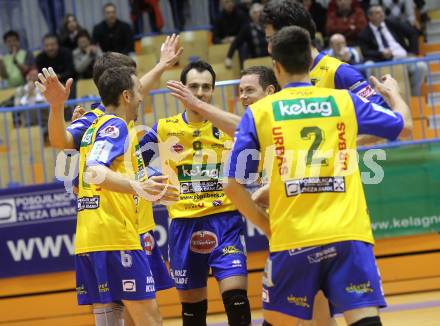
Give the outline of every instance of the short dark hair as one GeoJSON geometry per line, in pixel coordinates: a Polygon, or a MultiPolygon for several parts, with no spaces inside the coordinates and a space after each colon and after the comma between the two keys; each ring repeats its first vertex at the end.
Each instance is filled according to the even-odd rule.
{"type": "Polygon", "coordinates": [[[53,38],[57,40],[58,44],[59,42],[59,38],[57,34],[53,33],[48,33],[44,35],[42,39],[43,42],[48,39],[49,39],[53,38]]]}
{"type": "Polygon", "coordinates": [[[276,92],[278,92],[281,88],[279,84],[278,83],[273,70],[272,69],[265,66],[252,66],[243,70],[241,73],[241,77],[245,76],[246,75],[257,75],[258,77],[259,83],[263,89],[264,91],[270,85],[274,86],[276,92]]]}
{"type": "Polygon", "coordinates": [[[371,16],[372,12],[373,9],[376,8],[381,8],[383,11],[383,7],[382,6],[378,4],[373,4],[375,5],[370,5],[367,11],[367,17],[371,16]]]}
{"type": "Polygon", "coordinates": [[[315,40],[316,26],[311,16],[303,6],[303,5],[294,0],[272,0],[265,5],[262,13],[261,20],[264,25],[272,25],[275,31],[280,31],[283,27],[292,26],[298,26],[305,29],[309,32],[311,40],[315,40]]]}
{"type": "Polygon", "coordinates": [[[98,82],[97,86],[102,103],[106,106],[110,105],[119,106],[119,98],[124,90],[132,90],[134,85],[132,77],[136,73],[134,69],[129,67],[124,67],[121,66],[117,67],[113,67],[108,69],[103,73],[98,82]]]}
{"type": "Polygon", "coordinates": [[[290,74],[297,74],[308,73],[312,62],[311,49],[311,41],[309,33],[303,28],[296,26],[283,27],[282,29],[274,34],[272,41],[272,58],[276,61],[290,74]]]}
{"type": "Polygon", "coordinates": [[[103,73],[108,69],[115,67],[127,67],[135,69],[137,68],[136,62],[130,57],[126,55],[120,53],[114,52],[105,52],[102,56],[98,56],[95,61],[93,68],[93,78],[95,85],[98,85],[98,82],[103,73]]]}
{"type": "Polygon", "coordinates": [[[14,37],[15,37],[19,40],[20,38],[18,32],[17,32],[13,30],[10,30],[6,32],[3,36],[3,41],[6,42],[7,38],[14,37]]]}
{"type": "Polygon", "coordinates": [[[185,67],[183,69],[180,76],[180,81],[185,85],[186,85],[187,79],[187,75],[190,70],[195,69],[199,72],[208,71],[209,71],[212,77],[212,85],[213,89],[215,87],[216,75],[211,65],[203,60],[198,60],[200,61],[195,61],[190,63],[185,67]]]}
{"type": "Polygon", "coordinates": [[[76,39],[75,37],[76,42],[77,42],[79,38],[84,37],[85,37],[89,40],[91,40],[91,37],[88,31],[86,30],[80,30],[77,34],[76,39]]]}
{"type": "Polygon", "coordinates": [[[103,9],[104,10],[108,7],[112,7],[116,10],[117,9],[115,4],[111,2],[107,2],[109,3],[104,4],[103,9]]]}

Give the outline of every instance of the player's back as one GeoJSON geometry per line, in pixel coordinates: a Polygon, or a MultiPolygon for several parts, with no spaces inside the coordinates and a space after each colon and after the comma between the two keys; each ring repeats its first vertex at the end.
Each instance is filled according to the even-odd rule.
{"type": "Polygon", "coordinates": [[[261,151],[267,161],[264,165],[266,169],[269,165],[272,171],[266,171],[270,177],[270,209],[272,236],[270,243],[272,252],[347,240],[359,240],[373,243],[373,239],[365,200],[356,158],[356,139],[358,132],[357,116],[351,95],[348,91],[314,87],[303,82],[289,85],[278,93],[267,97],[251,106],[261,151]],[[273,160],[265,151],[271,146],[275,153],[273,160]]]}

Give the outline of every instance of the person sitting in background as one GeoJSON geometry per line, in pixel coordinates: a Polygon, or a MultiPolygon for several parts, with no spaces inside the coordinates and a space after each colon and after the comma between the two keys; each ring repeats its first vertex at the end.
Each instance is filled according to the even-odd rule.
{"type": "Polygon", "coordinates": [[[92,78],[93,74],[93,66],[96,58],[102,55],[102,52],[99,46],[91,44],[90,34],[85,30],[78,33],[77,38],[77,48],[73,52],[73,57],[75,69],[79,79],[87,79],[92,78]]]}
{"type": "Polygon", "coordinates": [[[213,25],[213,41],[215,44],[226,43],[232,43],[242,28],[249,22],[249,18],[238,9],[235,4],[234,0],[221,0],[222,10],[218,18],[213,25]]]}
{"type": "MultiPolygon", "coordinates": [[[[38,103],[44,102],[45,100],[38,88],[35,85],[35,83],[38,79],[38,71],[34,68],[27,73],[26,78],[27,83],[23,85],[16,88],[14,99],[14,106],[21,106],[32,105],[38,103]]],[[[14,123],[14,125],[25,126],[31,126],[33,125],[46,124],[42,126],[46,135],[47,130],[47,110],[43,111],[32,110],[32,111],[19,112],[17,116],[19,121],[14,123]],[[39,114],[46,114],[44,118],[39,114]]],[[[14,113],[14,118],[16,116],[14,113]]]]}
{"type": "Polygon", "coordinates": [[[234,40],[231,45],[225,59],[225,64],[226,68],[232,68],[232,58],[236,50],[247,44],[247,54],[239,59],[243,61],[248,58],[254,58],[268,56],[267,43],[264,30],[260,22],[261,13],[263,9],[263,5],[256,3],[251,6],[249,13],[251,18],[251,22],[242,29],[238,35],[234,40]]]}
{"type": "Polygon", "coordinates": [[[345,37],[341,34],[337,33],[330,37],[329,44],[330,48],[322,52],[328,55],[336,58],[346,63],[351,64],[357,64],[361,63],[360,55],[356,49],[352,47],[347,46],[345,37]]]}
{"type": "Polygon", "coordinates": [[[60,29],[59,37],[60,41],[60,45],[73,51],[77,46],[76,40],[78,33],[84,30],[78,23],[76,17],[72,14],[67,14],[64,18],[62,27],[60,29]]]}
{"type": "Polygon", "coordinates": [[[417,20],[415,10],[415,4],[413,0],[371,0],[370,5],[380,5],[384,9],[385,15],[388,19],[393,19],[398,20],[402,22],[408,22],[419,31],[422,28],[417,20]]]}
{"type": "Polygon", "coordinates": [[[336,0],[336,10],[328,10],[326,25],[326,33],[328,36],[339,33],[345,36],[348,44],[357,44],[357,36],[367,25],[367,20],[364,12],[359,5],[356,0],[336,0]]]}
{"type": "Polygon", "coordinates": [[[20,39],[19,35],[16,31],[10,30],[3,35],[3,40],[8,50],[8,54],[0,58],[0,77],[6,80],[8,87],[17,87],[22,85],[26,82],[24,77],[34,64],[34,57],[30,51],[20,48],[20,39]]]}
{"type": "Polygon", "coordinates": [[[116,52],[124,54],[127,54],[134,51],[133,33],[129,24],[118,19],[116,7],[113,3],[108,3],[103,6],[104,20],[93,28],[93,43],[99,45],[103,52],[116,52]]]}
{"type": "MultiPolygon", "coordinates": [[[[419,51],[418,44],[418,35],[414,28],[405,23],[389,19],[385,19],[385,14],[381,6],[375,5],[369,8],[368,13],[369,24],[359,35],[359,42],[364,59],[367,63],[402,59],[413,57],[417,55],[419,51]]],[[[421,89],[421,85],[426,78],[428,71],[428,67],[426,63],[421,60],[413,64],[406,65],[409,74],[411,87],[411,92],[413,96],[420,95],[421,89]]]]}
{"type": "Polygon", "coordinates": [[[43,38],[43,51],[37,56],[36,61],[36,65],[39,72],[45,67],[52,67],[56,71],[58,75],[60,80],[64,83],[70,78],[75,78],[75,71],[73,61],[72,53],[68,50],[64,48],[59,46],[59,41],[57,35],[53,34],[46,34],[43,38]]]}

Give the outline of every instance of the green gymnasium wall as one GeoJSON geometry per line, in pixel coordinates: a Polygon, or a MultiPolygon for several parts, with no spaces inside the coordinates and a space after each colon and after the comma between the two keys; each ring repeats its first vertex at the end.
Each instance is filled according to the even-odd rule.
{"type": "MultiPolygon", "coordinates": [[[[403,147],[386,149],[386,161],[375,161],[380,164],[384,171],[384,179],[378,184],[364,184],[364,187],[374,232],[376,238],[397,236],[431,232],[440,232],[440,142],[424,144],[408,145],[403,147]]],[[[360,168],[361,172],[371,171],[362,159],[366,152],[360,151],[360,168]]]]}

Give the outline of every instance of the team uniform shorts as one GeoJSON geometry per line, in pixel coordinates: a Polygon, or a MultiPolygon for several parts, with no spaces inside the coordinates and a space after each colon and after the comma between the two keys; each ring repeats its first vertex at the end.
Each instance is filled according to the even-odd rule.
{"type": "Polygon", "coordinates": [[[349,310],[366,307],[385,307],[386,303],[384,298],[380,275],[376,264],[372,245],[361,241],[344,241],[321,246],[302,248],[271,253],[267,261],[263,278],[263,308],[283,313],[295,317],[306,320],[312,319],[314,297],[319,290],[323,290],[330,303],[331,314],[340,313],[349,310]]]}
{"type": "Polygon", "coordinates": [[[210,267],[214,276],[219,281],[232,276],[247,276],[246,251],[244,233],[245,224],[242,216],[237,211],[233,211],[196,218],[174,218],[171,222],[169,230],[169,248],[170,270],[177,289],[184,290],[206,287],[210,267]]]}

